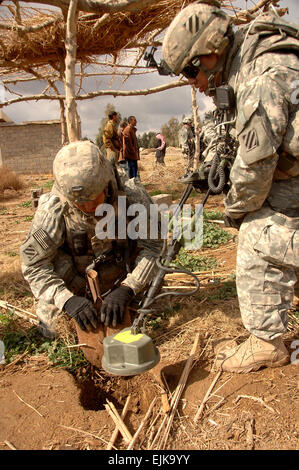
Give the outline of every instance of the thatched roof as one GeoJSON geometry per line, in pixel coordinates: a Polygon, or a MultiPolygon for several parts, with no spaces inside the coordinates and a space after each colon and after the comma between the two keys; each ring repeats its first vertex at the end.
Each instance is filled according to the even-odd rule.
{"type": "MultiPolygon", "coordinates": [[[[152,32],[159,32],[168,26],[171,20],[183,5],[190,4],[191,0],[184,1],[180,0],[161,0],[155,5],[137,13],[130,12],[109,14],[109,18],[98,24],[100,16],[95,14],[81,14],[78,21],[77,38],[77,58],[84,63],[90,62],[92,56],[108,54],[117,55],[124,48],[138,47],[139,43],[147,40],[152,32]]],[[[5,48],[0,48],[0,62],[4,66],[14,61],[20,64],[35,65],[52,64],[64,58],[65,54],[64,42],[65,36],[65,22],[63,16],[58,13],[43,13],[38,14],[33,10],[26,7],[26,16],[22,22],[23,27],[30,27],[39,25],[54,19],[54,22],[40,30],[26,33],[21,33],[16,30],[0,30],[0,39],[5,48]]],[[[5,22],[10,25],[14,26],[16,21],[12,18],[5,22]]],[[[0,14],[4,6],[0,5],[0,14]]]]}
{"type": "MultiPolygon", "coordinates": [[[[121,50],[141,46],[145,42],[152,39],[167,27],[180,9],[192,2],[192,0],[158,0],[152,5],[146,7],[140,12],[119,12],[101,15],[81,13],[78,20],[77,43],[77,60],[83,63],[89,63],[92,56],[108,54],[118,56],[121,50]]],[[[15,11],[10,7],[10,16],[8,16],[8,9],[5,3],[0,5],[0,23],[6,24],[6,29],[2,29],[0,24],[0,66],[7,67],[11,70],[16,66],[39,66],[49,64],[59,69],[58,63],[66,57],[64,43],[65,37],[65,21],[61,13],[57,11],[52,11],[27,7],[20,7],[20,14],[21,20],[17,21],[16,14],[11,14],[15,11]],[[37,29],[43,24],[48,26],[37,29]]],[[[222,5],[228,7],[233,12],[233,6],[234,0],[222,0],[222,5]]],[[[271,0],[261,0],[268,4],[271,0]]]]}

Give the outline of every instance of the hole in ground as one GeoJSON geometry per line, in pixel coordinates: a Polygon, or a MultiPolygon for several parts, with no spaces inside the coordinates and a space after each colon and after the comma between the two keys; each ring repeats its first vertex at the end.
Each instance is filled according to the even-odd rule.
{"type": "Polygon", "coordinates": [[[157,384],[154,382],[153,377],[146,373],[138,376],[130,377],[120,377],[107,375],[104,371],[96,369],[92,366],[87,366],[76,370],[74,376],[77,385],[80,390],[80,403],[85,410],[99,411],[105,409],[106,400],[111,401],[118,410],[124,407],[128,395],[131,395],[129,410],[135,413],[145,413],[158,390],[157,384]]]}

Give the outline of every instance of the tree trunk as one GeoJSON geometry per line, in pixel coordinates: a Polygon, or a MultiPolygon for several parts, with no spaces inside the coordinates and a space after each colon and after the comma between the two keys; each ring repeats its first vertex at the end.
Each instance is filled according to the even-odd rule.
{"type": "Polygon", "coordinates": [[[66,30],[66,35],[65,46],[66,50],[65,67],[65,85],[66,107],[66,119],[69,142],[73,142],[80,139],[79,121],[77,111],[75,92],[75,67],[76,61],[77,39],[77,26],[78,12],[77,8],[78,0],[71,0],[70,5],[68,10],[66,30]]]}

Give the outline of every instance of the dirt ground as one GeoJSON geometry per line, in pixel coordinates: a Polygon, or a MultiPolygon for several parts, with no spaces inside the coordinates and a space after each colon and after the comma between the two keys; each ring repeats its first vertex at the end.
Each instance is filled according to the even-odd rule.
{"type": "MultiPolygon", "coordinates": [[[[66,368],[53,366],[46,352],[38,355],[22,354],[16,355],[11,363],[0,366],[0,449],[39,450],[100,450],[106,448],[115,427],[105,408],[106,400],[112,402],[121,414],[129,394],[131,398],[125,422],[133,436],[156,396],[152,412],[133,449],[149,449],[160,424],[166,415],[162,407],[161,396],[167,392],[169,402],[179,382],[197,333],[199,340],[191,370],[181,396],[167,440],[162,447],[158,440],[152,448],[174,450],[251,450],[298,449],[299,439],[299,366],[292,364],[280,368],[263,370],[247,374],[222,373],[218,378],[209,399],[205,404],[197,422],[193,419],[218,372],[213,368],[215,346],[224,339],[234,338],[240,343],[249,333],[243,328],[234,287],[237,230],[227,229],[233,236],[227,243],[216,248],[202,249],[200,255],[217,259],[217,266],[198,274],[201,284],[200,293],[192,297],[180,297],[161,303],[161,311],[167,310],[170,314],[161,317],[159,324],[151,328],[151,334],[160,351],[161,361],[153,370],[139,376],[124,378],[110,376],[102,370],[87,364],[69,372],[66,368]]],[[[34,210],[30,205],[30,188],[42,187],[47,192],[51,185],[52,175],[22,176],[26,186],[21,192],[7,191],[0,196],[0,300],[35,313],[35,301],[20,272],[19,247],[26,236],[34,210]]],[[[183,162],[180,152],[169,148],[165,160],[167,167],[154,168],[154,154],[143,155],[140,164],[141,179],[149,193],[160,191],[173,194],[173,200],[177,200],[184,186],[176,180],[183,172],[183,162]]],[[[299,338],[298,299],[294,299],[288,331],[283,337],[291,354],[293,341],[299,338]]],[[[207,203],[206,209],[223,211],[222,196],[212,196],[207,203]]],[[[186,279],[167,275],[165,284],[169,286],[190,286],[186,279]]],[[[14,327],[25,333],[32,325],[24,319],[16,318],[14,327]]],[[[126,441],[120,435],[113,446],[118,449],[127,449],[126,441]]],[[[204,195],[197,194],[190,199],[193,203],[200,202],[204,195]]],[[[0,308],[0,315],[7,315],[7,309],[0,308]]],[[[0,339],[4,329],[0,322],[0,339]]]]}

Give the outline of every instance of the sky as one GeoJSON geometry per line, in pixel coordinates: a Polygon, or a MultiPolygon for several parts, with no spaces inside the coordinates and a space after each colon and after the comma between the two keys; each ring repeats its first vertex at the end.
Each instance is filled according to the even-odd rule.
{"type": "MultiPolygon", "coordinates": [[[[163,124],[169,121],[172,116],[181,120],[183,115],[192,114],[191,93],[191,86],[185,86],[146,96],[115,97],[109,96],[98,97],[90,100],[77,101],[77,104],[82,126],[82,137],[87,137],[94,140],[96,136],[100,122],[104,115],[105,108],[108,103],[113,104],[118,112],[123,116],[136,115],[138,134],[151,131],[158,132],[163,124]]],[[[32,101],[10,105],[2,109],[13,121],[17,122],[59,119],[59,103],[52,101],[42,100],[38,102],[32,101]]],[[[171,81],[170,77],[163,77],[155,72],[150,74],[130,78],[125,84],[115,81],[110,87],[114,89],[141,89],[155,87],[171,81]]],[[[298,24],[299,20],[299,0],[280,0],[279,7],[289,7],[289,15],[285,15],[284,18],[298,24]]],[[[211,99],[202,94],[197,94],[197,101],[200,118],[213,106],[211,99]]],[[[103,78],[91,78],[86,84],[85,91],[109,88],[103,78]]],[[[41,88],[32,82],[23,86],[23,92],[30,94],[41,88]]],[[[254,3],[250,0],[240,0],[236,3],[242,8],[250,8],[254,3]]]]}

